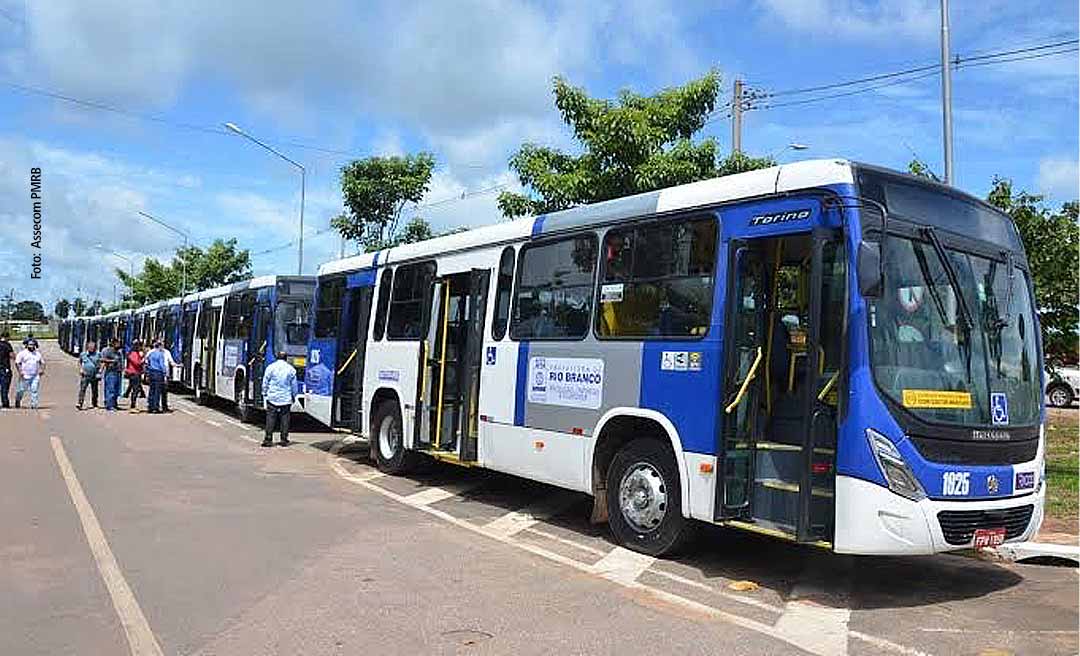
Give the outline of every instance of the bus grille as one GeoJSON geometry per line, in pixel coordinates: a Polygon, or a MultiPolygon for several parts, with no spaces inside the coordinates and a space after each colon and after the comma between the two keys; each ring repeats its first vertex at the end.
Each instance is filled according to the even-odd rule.
{"type": "Polygon", "coordinates": [[[911,436],[911,440],[922,457],[928,461],[943,464],[982,465],[997,465],[1018,464],[1031,461],[1037,456],[1039,438],[1019,441],[993,442],[959,441],[911,436]]]}
{"type": "Polygon", "coordinates": [[[942,511],[938,513],[938,519],[946,542],[953,545],[965,545],[972,541],[976,529],[1005,528],[1007,540],[1020,536],[1027,528],[1033,512],[1032,504],[1013,508],[988,510],[942,511]]]}

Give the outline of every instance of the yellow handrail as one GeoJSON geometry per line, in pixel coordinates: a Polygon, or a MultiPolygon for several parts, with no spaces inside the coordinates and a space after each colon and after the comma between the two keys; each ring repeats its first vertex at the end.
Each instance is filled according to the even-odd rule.
{"type": "Polygon", "coordinates": [[[840,372],[837,370],[822,389],[817,398],[819,401],[823,401],[834,386],[837,381],[840,372]]]}
{"type": "Polygon", "coordinates": [[[763,358],[763,352],[760,346],[757,349],[757,354],[755,359],[735,398],[725,409],[725,414],[730,414],[738,405],[744,397],[748,389],[750,383],[756,376],[757,370],[763,358]]]}
{"type": "Polygon", "coordinates": [[[448,337],[447,330],[448,326],[450,289],[449,281],[445,281],[444,286],[445,290],[443,303],[440,309],[442,316],[442,338],[440,358],[439,392],[438,393],[437,406],[435,444],[436,449],[441,448],[441,433],[445,380],[446,353],[448,337]]]}
{"type": "Polygon", "coordinates": [[[342,374],[345,370],[351,363],[357,354],[358,349],[354,349],[348,358],[337,371],[337,375],[342,374]]]}

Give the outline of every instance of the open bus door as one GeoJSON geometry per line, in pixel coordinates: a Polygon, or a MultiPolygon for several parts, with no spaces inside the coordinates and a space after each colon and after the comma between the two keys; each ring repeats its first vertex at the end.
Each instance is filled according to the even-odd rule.
{"type": "Polygon", "coordinates": [[[269,337],[273,328],[273,312],[268,299],[264,299],[257,302],[253,314],[253,325],[249,335],[246,347],[247,359],[247,379],[248,393],[247,397],[256,408],[263,408],[262,381],[268,354],[271,359],[276,358],[276,352],[282,345],[271,344],[269,337]]]}
{"type": "Polygon", "coordinates": [[[340,362],[334,376],[333,405],[331,419],[331,426],[348,428],[358,434],[362,433],[364,425],[363,410],[363,378],[369,322],[374,293],[374,285],[369,284],[362,286],[348,286],[342,302],[340,329],[336,351],[339,355],[340,362]]]}
{"type": "Polygon", "coordinates": [[[432,310],[427,339],[421,351],[426,351],[424,374],[421,378],[420,417],[417,445],[436,455],[449,454],[464,462],[471,462],[477,459],[479,385],[487,294],[491,271],[477,269],[466,273],[448,275],[438,279],[434,284],[432,310]]]}
{"type": "Polygon", "coordinates": [[[823,229],[814,233],[733,242],[728,292],[728,309],[719,462],[723,479],[717,490],[716,519],[800,542],[828,544],[833,538],[837,384],[840,378],[844,320],[836,320],[845,298],[842,249],[839,240],[823,229]]]}

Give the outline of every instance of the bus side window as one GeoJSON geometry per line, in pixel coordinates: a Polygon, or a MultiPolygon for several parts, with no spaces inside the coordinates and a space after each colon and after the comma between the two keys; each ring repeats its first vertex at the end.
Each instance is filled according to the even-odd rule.
{"type": "Polygon", "coordinates": [[[509,321],[515,259],[515,252],[513,246],[508,246],[503,251],[500,258],[497,282],[494,316],[492,327],[492,340],[497,341],[502,340],[506,333],[509,321]]]}
{"type": "Polygon", "coordinates": [[[435,276],[435,262],[423,262],[414,264],[398,267],[393,283],[386,330],[387,339],[400,340],[419,340],[425,325],[426,313],[425,300],[428,296],[435,276]]]}
{"type": "Polygon", "coordinates": [[[329,338],[337,336],[339,317],[346,280],[343,276],[319,281],[318,286],[316,303],[315,326],[315,338],[329,338]]]}
{"type": "Polygon", "coordinates": [[[372,337],[373,341],[381,341],[384,335],[387,319],[393,273],[393,269],[387,267],[382,275],[379,286],[378,297],[374,329],[372,337]]]}
{"type": "Polygon", "coordinates": [[[513,340],[549,339],[583,339],[589,329],[598,241],[593,233],[588,233],[551,242],[522,246],[517,287],[510,332],[513,340]]]}

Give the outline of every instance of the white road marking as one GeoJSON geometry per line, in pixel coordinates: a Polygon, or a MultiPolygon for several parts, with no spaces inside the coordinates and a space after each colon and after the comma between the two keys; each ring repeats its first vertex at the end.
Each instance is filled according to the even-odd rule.
{"type": "Polygon", "coordinates": [[[211,419],[201,418],[203,421],[209,424],[218,428],[222,428],[220,427],[224,426],[220,423],[211,419]]]}
{"type": "Polygon", "coordinates": [[[410,505],[419,506],[427,506],[449,498],[463,494],[468,491],[479,485],[480,481],[472,481],[464,484],[456,484],[445,487],[432,487],[407,496],[402,497],[404,502],[410,505]]]}
{"type": "Polygon", "coordinates": [[[802,601],[792,601],[787,603],[784,612],[775,624],[775,628],[791,638],[793,643],[806,650],[814,653],[832,656],[845,656],[848,652],[848,622],[850,618],[850,610],[846,608],[832,608],[802,601]]]}
{"type": "Polygon", "coordinates": [[[485,525],[484,529],[490,533],[503,535],[509,537],[531,527],[541,521],[559,514],[574,504],[580,498],[571,494],[557,494],[552,496],[545,497],[536,503],[530,504],[518,510],[509,512],[485,525]]]}
{"type": "Polygon", "coordinates": [[[931,656],[927,652],[895,643],[891,641],[871,635],[856,631],[849,631],[849,638],[857,639],[884,650],[888,650],[906,656],[931,656]]]}
{"type": "Polygon", "coordinates": [[[60,439],[51,435],[50,440],[55,457],[78,515],[100,574],[108,590],[126,636],[132,656],[164,656],[162,651],[130,587],[126,581],[110,548],[94,512],[76,476],[60,439]]]}
{"type": "Polygon", "coordinates": [[[625,585],[635,583],[640,575],[652,565],[656,559],[650,556],[631,551],[622,547],[616,547],[589,568],[595,573],[602,577],[625,585]]]}

